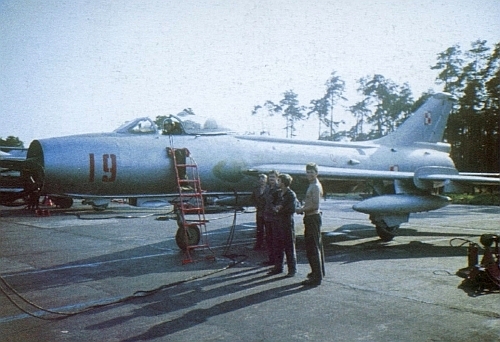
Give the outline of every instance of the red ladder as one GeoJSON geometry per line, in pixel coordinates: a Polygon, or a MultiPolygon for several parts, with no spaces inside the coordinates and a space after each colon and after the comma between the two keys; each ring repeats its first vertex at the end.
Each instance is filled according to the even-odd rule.
{"type": "MultiPolygon", "coordinates": [[[[167,150],[173,161],[179,195],[179,201],[175,204],[178,217],[178,221],[179,229],[176,235],[176,241],[180,248],[185,251],[185,259],[181,262],[184,264],[194,262],[190,252],[195,249],[204,248],[210,249],[207,235],[205,211],[203,196],[198,168],[198,166],[187,148],[174,148],[172,147],[167,150]],[[187,219],[186,215],[192,215],[193,219],[187,219]]],[[[215,259],[213,253],[206,259],[215,259]]]]}

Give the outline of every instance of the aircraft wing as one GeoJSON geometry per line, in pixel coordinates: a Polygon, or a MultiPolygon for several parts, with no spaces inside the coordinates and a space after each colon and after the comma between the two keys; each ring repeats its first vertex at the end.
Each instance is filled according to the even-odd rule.
{"type": "Polygon", "coordinates": [[[25,157],[12,156],[11,154],[0,151],[0,204],[6,205],[22,197],[24,193],[23,183],[20,177],[20,173],[23,169],[25,164],[25,157]]]}
{"type": "MultiPolygon", "coordinates": [[[[449,181],[473,184],[476,185],[500,185],[500,179],[497,174],[490,174],[458,173],[456,169],[444,167],[422,167],[414,172],[386,171],[363,169],[345,168],[327,167],[319,165],[319,178],[333,180],[387,180],[399,180],[412,179],[423,182],[440,182],[449,181]]],[[[266,164],[253,167],[247,171],[252,174],[261,173],[266,173],[271,170],[278,170],[282,173],[287,173],[293,176],[305,176],[305,166],[301,164],[266,164]]]]}
{"type": "Polygon", "coordinates": [[[440,181],[447,180],[460,183],[466,183],[476,185],[500,185],[500,178],[496,177],[494,173],[491,177],[486,176],[486,174],[480,174],[476,175],[469,173],[464,174],[460,173],[456,175],[442,174],[436,173],[438,174],[432,174],[418,177],[421,180],[426,181],[440,181]]]}
{"type": "MultiPolygon", "coordinates": [[[[413,179],[415,173],[411,172],[387,171],[381,171],[365,169],[341,168],[321,166],[319,166],[319,179],[340,180],[363,180],[378,179],[383,180],[406,179],[413,179]]],[[[277,170],[281,173],[287,173],[293,176],[305,176],[305,165],[301,164],[266,164],[264,165],[254,166],[246,172],[250,174],[261,173],[266,173],[272,170],[277,170]]]]}
{"type": "Polygon", "coordinates": [[[5,158],[0,160],[0,168],[3,169],[21,171],[25,165],[26,160],[24,159],[19,159],[13,158],[9,159],[5,158]]]}
{"type": "Polygon", "coordinates": [[[11,152],[5,152],[2,150],[0,150],[0,168],[5,169],[14,170],[18,170],[18,171],[22,170],[25,160],[26,162],[27,149],[23,148],[11,147],[2,147],[2,149],[7,149],[11,152]]]}

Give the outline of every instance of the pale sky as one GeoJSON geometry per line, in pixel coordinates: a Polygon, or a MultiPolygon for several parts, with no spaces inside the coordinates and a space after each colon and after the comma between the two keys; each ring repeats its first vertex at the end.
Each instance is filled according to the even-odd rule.
{"type": "MultiPolygon", "coordinates": [[[[442,90],[434,82],[438,72],[429,69],[436,63],[437,54],[458,43],[466,51],[476,39],[487,40],[490,47],[500,41],[500,2],[496,0],[427,0],[413,1],[391,0],[369,1],[345,0],[186,0],[178,1],[156,0],[91,0],[56,1],[0,0],[0,137],[17,136],[28,146],[32,139],[81,133],[112,131],[121,124],[136,117],[175,114],[189,106],[196,114],[229,121],[229,126],[240,126],[240,130],[260,130],[263,121],[250,115],[253,107],[268,100],[279,102],[288,89],[299,95],[300,105],[308,106],[311,100],[321,98],[325,91],[325,84],[333,70],[345,81],[350,106],[356,101],[356,80],[367,75],[380,74],[401,85],[408,82],[416,98],[427,89],[442,90]]],[[[312,120],[307,123],[317,135],[317,123],[312,120]]],[[[338,110],[339,119],[345,112],[338,110]]]]}

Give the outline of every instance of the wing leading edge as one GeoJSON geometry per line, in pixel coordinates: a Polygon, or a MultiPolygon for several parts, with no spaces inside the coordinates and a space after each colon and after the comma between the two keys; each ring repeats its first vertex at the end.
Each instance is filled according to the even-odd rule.
{"type": "MultiPolygon", "coordinates": [[[[443,167],[425,167],[418,169],[414,172],[390,171],[372,170],[368,169],[338,168],[319,165],[319,177],[323,179],[334,180],[358,180],[362,181],[371,180],[402,180],[411,179],[422,182],[444,182],[448,181],[468,183],[475,185],[500,185],[500,179],[493,173],[491,178],[484,174],[475,175],[470,173],[460,174],[456,169],[443,167]]],[[[301,164],[263,164],[251,168],[246,171],[250,174],[265,173],[271,170],[278,170],[283,173],[287,173],[296,177],[305,175],[305,166],[301,164]]]]}
{"type": "MultiPolygon", "coordinates": [[[[379,179],[383,180],[404,179],[412,179],[415,173],[411,172],[385,171],[380,171],[365,169],[358,169],[338,168],[319,165],[319,177],[323,179],[336,180],[362,180],[379,179]]],[[[251,174],[262,173],[266,173],[272,170],[277,170],[282,173],[287,173],[295,177],[300,176],[305,176],[305,165],[301,164],[263,164],[248,169],[246,173],[251,174]]]]}

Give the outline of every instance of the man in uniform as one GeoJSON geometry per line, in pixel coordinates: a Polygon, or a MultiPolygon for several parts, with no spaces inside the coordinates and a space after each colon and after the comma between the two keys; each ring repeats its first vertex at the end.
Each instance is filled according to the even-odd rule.
{"type": "Polygon", "coordinates": [[[256,209],[256,242],[253,250],[263,250],[265,245],[264,237],[265,235],[264,210],[265,204],[265,199],[264,195],[267,187],[267,174],[259,174],[259,181],[258,185],[254,188],[251,196],[251,200],[254,205],[256,209]]]}
{"type": "Polygon", "coordinates": [[[295,277],[297,266],[297,262],[295,244],[294,215],[296,208],[297,198],[295,192],[289,188],[293,180],[291,176],[287,174],[279,174],[279,186],[281,190],[281,199],[279,203],[275,208],[278,215],[278,224],[274,227],[273,234],[273,242],[275,251],[275,255],[274,259],[275,263],[274,268],[267,273],[271,275],[279,274],[283,272],[283,265],[285,255],[286,257],[288,273],[286,277],[295,277]]]}
{"type": "Polygon", "coordinates": [[[308,163],[306,166],[306,176],[309,182],[309,186],[307,190],[304,205],[296,210],[296,214],[304,214],[303,220],[305,228],[305,241],[306,253],[312,272],[308,274],[308,278],[301,283],[306,286],[316,286],[320,285],[324,274],[324,265],[323,248],[321,238],[321,228],[322,220],[319,206],[320,200],[323,194],[323,189],[321,184],[318,179],[318,166],[314,163],[308,163]]]}
{"type": "Polygon", "coordinates": [[[280,190],[278,186],[278,178],[279,174],[278,171],[273,170],[268,173],[268,185],[264,193],[265,202],[264,211],[265,236],[267,248],[268,256],[269,260],[263,263],[265,265],[271,266],[275,264],[275,252],[273,244],[273,230],[277,224],[278,218],[275,208],[278,204],[280,197],[280,190]]]}

